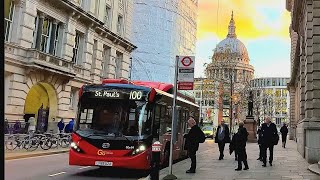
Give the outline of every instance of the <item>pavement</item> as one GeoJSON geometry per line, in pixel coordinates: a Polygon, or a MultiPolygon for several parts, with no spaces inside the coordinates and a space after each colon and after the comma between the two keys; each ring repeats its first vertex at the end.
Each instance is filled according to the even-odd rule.
{"type": "MultiPolygon", "coordinates": [[[[283,149],[280,145],[276,146],[274,152],[274,162],[272,167],[268,166],[264,168],[261,162],[256,160],[258,155],[259,146],[255,143],[248,143],[247,146],[248,161],[250,169],[247,171],[236,172],[235,170],[237,163],[234,159],[234,154],[229,155],[228,150],[228,143],[225,149],[225,159],[220,161],[218,159],[219,154],[217,145],[213,141],[208,139],[205,143],[201,144],[197,156],[197,172],[194,174],[186,174],[185,172],[190,166],[190,159],[181,161],[173,165],[173,174],[180,179],[193,179],[200,180],[205,179],[222,180],[244,180],[259,179],[263,180],[267,179],[280,180],[299,179],[320,180],[320,176],[313,173],[308,170],[309,165],[296,150],[296,143],[293,141],[288,141],[287,148],[283,149]]],[[[130,180],[147,179],[145,173],[141,172],[138,173],[132,170],[103,168],[87,166],[82,167],[78,166],[68,166],[68,153],[60,153],[56,154],[46,155],[9,160],[5,160],[5,179],[16,180],[49,180],[54,179],[73,180],[103,179],[107,180],[116,179],[126,179],[130,180]]],[[[160,180],[168,173],[168,167],[160,171],[160,180]]]]}
{"type": "MultiPolygon", "coordinates": [[[[261,180],[300,180],[304,179],[313,180],[320,180],[320,176],[309,171],[308,168],[309,164],[297,151],[297,144],[293,141],[288,141],[286,148],[282,148],[281,141],[274,149],[274,157],[273,166],[267,165],[267,167],[262,167],[262,162],[255,160],[258,158],[259,148],[257,143],[247,143],[247,150],[249,169],[250,170],[238,172],[234,170],[237,166],[237,162],[235,161],[234,154],[230,155],[229,152],[228,143],[225,148],[225,155],[224,160],[218,161],[219,153],[217,145],[213,140],[207,140],[206,143],[200,145],[200,149],[197,153],[197,169],[195,174],[186,174],[185,171],[190,168],[191,161],[188,159],[177,163],[173,165],[173,174],[180,179],[191,180],[189,179],[200,180],[208,179],[213,180],[254,180],[252,179],[261,180]]],[[[166,168],[160,171],[160,180],[169,173],[169,169],[166,168]]]]}

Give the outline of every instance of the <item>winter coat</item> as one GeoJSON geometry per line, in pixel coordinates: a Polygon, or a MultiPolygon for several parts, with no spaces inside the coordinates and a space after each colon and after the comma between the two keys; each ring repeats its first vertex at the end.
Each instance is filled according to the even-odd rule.
{"type": "Polygon", "coordinates": [[[185,145],[187,150],[192,151],[197,151],[199,147],[200,137],[201,139],[201,133],[203,133],[201,129],[196,125],[194,125],[190,130],[188,134],[184,135],[184,138],[186,138],[186,143],[185,145]]]}
{"type": "Polygon", "coordinates": [[[215,139],[215,143],[223,142],[226,143],[230,143],[230,134],[228,126],[225,124],[224,125],[224,136],[223,140],[219,140],[218,136],[220,132],[221,126],[221,124],[217,129],[215,139]]]}
{"type": "Polygon", "coordinates": [[[269,127],[268,128],[267,123],[263,123],[261,128],[262,134],[262,142],[261,140],[262,145],[268,146],[273,145],[275,144],[275,140],[278,134],[278,132],[275,124],[274,123],[270,123],[269,127]]]}
{"type": "Polygon", "coordinates": [[[287,125],[286,127],[285,125],[281,127],[280,131],[282,135],[282,136],[286,136],[288,134],[288,130],[287,125]]]}

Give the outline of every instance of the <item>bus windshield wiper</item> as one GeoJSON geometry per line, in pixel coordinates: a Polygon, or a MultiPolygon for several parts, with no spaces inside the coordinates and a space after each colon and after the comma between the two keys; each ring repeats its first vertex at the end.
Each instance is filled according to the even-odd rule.
{"type": "Polygon", "coordinates": [[[115,137],[123,137],[127,140],[129,141],[133,141],[131,140],[124,135],[120,132],[119,131],[118,136],[115,137]]]}

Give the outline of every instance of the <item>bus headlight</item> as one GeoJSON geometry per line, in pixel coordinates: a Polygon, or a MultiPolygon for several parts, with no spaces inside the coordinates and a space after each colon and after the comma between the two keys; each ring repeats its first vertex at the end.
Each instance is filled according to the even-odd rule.
{"type": "Polygon", "coordinates": [[[79,143],[71,142],[70,147],[78,152],[81,152],[81,149],[79,147],[79,143]]]}
{"type": "Polygon", "coordinates": [[[141,153],[145,151],[146,150],[146,146],[142,144],[137,147],[139,148],[134,149],[132,153],[132,155],[136,155],[141,153]]]}

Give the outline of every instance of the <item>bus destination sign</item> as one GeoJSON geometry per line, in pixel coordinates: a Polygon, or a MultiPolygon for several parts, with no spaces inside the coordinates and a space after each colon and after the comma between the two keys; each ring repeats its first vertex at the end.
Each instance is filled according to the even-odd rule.
{"type": "Polygon", "coordinates": [[[94,96],[94,97],[98,97],[113,98],[120,98],[120,94],[119,92],[111,91],[95,91],[94,96]]]}
{"type": "Polygon", "coordinates": [[[143,95],[143,91],[139,91],[135,90],[128,92],[119,91],[109,90],[99,90],[91,92],[91,97],[98,98],[102,98],[117,99],[121,99],[138,100],[142,100],[144,96],[143,95]]]}

